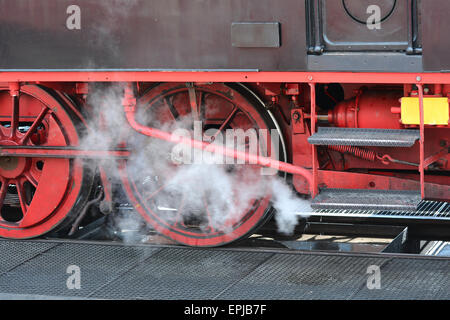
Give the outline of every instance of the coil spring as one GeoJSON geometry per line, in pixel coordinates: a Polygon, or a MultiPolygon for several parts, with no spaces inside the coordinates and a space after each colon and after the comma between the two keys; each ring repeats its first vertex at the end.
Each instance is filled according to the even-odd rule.
{"type": "Polygon", "coordinates": [[[353,155],[354,157],[361,158],[361,159],[373,162],[376,160],[377,156],[376,152],[369,150],[353,146],[331,145],[327,148],[341,153],[345,153],[353,155]]]}

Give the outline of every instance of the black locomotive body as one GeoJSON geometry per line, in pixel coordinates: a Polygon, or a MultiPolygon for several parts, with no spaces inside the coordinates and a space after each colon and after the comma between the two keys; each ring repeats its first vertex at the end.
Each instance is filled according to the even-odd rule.
{"type": "Polygon", "coordinates": [[[341,0],[192,0],[117,0],[96,1],[92,0],[62,1],[4,0],[0,2],[0,63],[3,70],[55,69],[59,70],[76,69],[205,70],[326,71],[423,72],[450,70],[450,47],[445,39],[450,31],[447,14],[450,4],[444,0],[381,0],[377,1],[341,0]],[[379,9],[380,27],[375,30],[370,24],[374,22],[372,11],[366,9],[374,3],[379,9]],[[71,27],[71,15],[78,12],[67,10],[74,4],[80,9],[80,26],[71,27]]]}

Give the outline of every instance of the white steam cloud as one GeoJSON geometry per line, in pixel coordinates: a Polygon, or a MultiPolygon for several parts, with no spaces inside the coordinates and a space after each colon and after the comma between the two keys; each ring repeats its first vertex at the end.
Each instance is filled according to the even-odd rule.
{"type": "Polygon", "coordinates": [[[271,183],[272,195],[272,202],[276,212],[275,218],[279,232],[290,236],[294,231],[300,217],[305,218],[313,211],[310,205],[310,201],[299,198],[287,184],[280,179],[272,179],[271,183]]]}
{"type": "MultiPolygon", "coordinates": [[[[141,135],[131,129],[125,118],[122,104],[123,86],[112,85],[107,87],[91,88],[88,98],[88,104],[92,108],[89,126],[91,129],[80,144],[83,149],[114,149],[120,141],[126,142],[133,152],[127,164],[127,174],[132,177],[137,186],[160,213],[164,213],[164,218],[168,224],[172,224],[181,219],[180,214],[185,215],[189,218],[208,219],[207,227],[227,232],[227,222],[242,218],[238,215],[248,210],[254,200],[272,194],[271,202],[276,211],[275,218],[279,233],[292,234],[300,216],[306,217],[312,211],[307,200],[300,199],[286,182],[278,176],[262,176],[258,167],[241,165],[192,164],[188,165],[174,165],[173,160],[173,144],[141,135]],[[205,218],[205,207],[207,213],[205,218]]],[[[150,112],[138,112],[137,118],[140,123],[154,126],[170,133],[181,128],[189,128],[193,121],[191,117],[180,118],[176,124],[161,124],[158,120],[151,117],[150,112]]],[[[123,215],[117,217],[117,225],[126,229],[138,228],[143,222],[133,214],[123,215]]],[[[117,163],[112,159],[98,161],[95,165],[101,165],[110,177],[119,180],[117,163]]]]}

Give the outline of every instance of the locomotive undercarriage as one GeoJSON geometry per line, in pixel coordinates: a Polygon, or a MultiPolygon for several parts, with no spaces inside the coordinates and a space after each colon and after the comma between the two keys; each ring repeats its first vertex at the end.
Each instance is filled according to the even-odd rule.
{"type": "Polygon", "coordinates": [[[203,194],[195,200],[186,196],[190,190],[171,187],[172,177],[192,164],[182,164],[167,160],[174,145],[180,144],[243,161],[247,164],[226,163],[218,166],[220,172],[231,173],[233,187],[227,192],[231,202],[238,202],[243,185],[265,185],[267,177],[258,173],[261,167],[275,168],[282,172],[279,176],[301,196],[312,197],[312,208],[353,208],[414,209],[422,199],[445,201],[450,200],[448,101],[444,106],[439,98],[448,98],[450,85],[416,85],[347,84],[331,83],[279,83],[163,82],[159,83],[135,82],[118,84],[122,98],[120,109],[125,119],[110,143],[88,148],[82,141],[92,132],[109,133],[101,130],[108,118],[92,120],[98,110],[88,102],[94,87],[84,82],[3,83],[0,89],[1,126],[0,191],[1,208],[0,236],[19,239],[36,237],[57,230],[64,236],[78,227],[87,204],[96,204],[105,212],[110,212],[114,206],[115,186],[120,185],[136,211],[158,232],[180,243],[193,246],[219,246],[235,241],[252,233],[272,216],[271,191],[265,188],[222,211],[233,210],[233,215],[218,220],[211,205],[222,190],[208,190],[207,181],[199,180],[197,187],[203,194]],[[245,139],[241,152],[212,143],[217,136],[208,132],[224,132],[230,129],[276,131],[276,142],[272,136],[257,135],[257,155],[245,139]],[[360,197],[342,202],[328,195],[338,189],[364,191],[360,197]],[[195,121],[200,122],[200,135],[191,139],[174,135],[173,131],[182,128],[190,132],[195,129],[195,121]],[[378,195],[385,190],[394,190],[400,194],[391,201],[378,195]],[[372,203],[367,202],[366,194],[372,194],[372,203]],[[414,98],[412,102],[400,102],[405,98],[414,98]]]}

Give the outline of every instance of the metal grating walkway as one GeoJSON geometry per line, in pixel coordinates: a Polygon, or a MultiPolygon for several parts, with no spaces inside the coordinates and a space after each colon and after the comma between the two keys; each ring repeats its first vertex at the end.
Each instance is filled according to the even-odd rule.
{"type": "Polygon", "coordinates": [[[415,210],[362,210],[340,209],[322,209],[316,210],[309,215],[314,216],[343,217],[360,218],[390,218],[397,219],[420,220],[433,220],[450,221],[450,202],[425,201],[421,201],[415,210]]]}
{"type": "Polygon", "coordinates": [[[191,300],[218,299],[369,299],[450,299],[450,258],[396,256],[383,254],[308,253],[288,250],[254,249],[197,249],[169,246],[130,246],[96,243],[44,241],[14,241],[0,240],[0,299],[17,298],[61,299],[65,298],[120,299],[187,299],[191,300]],[[366,285],[368,276],[367,268],[372,265],[381,267],[381,290],[369,290],[366,285]],[[66,268],[71,265],[79,265],[81,273],[81,289],[68,289],[66,283],[69,276],[66,268]]]}

